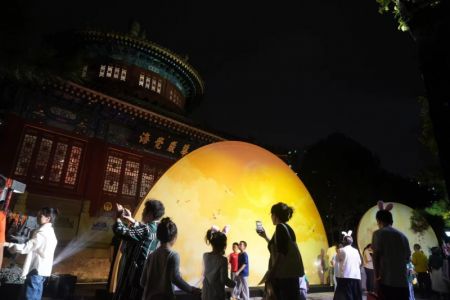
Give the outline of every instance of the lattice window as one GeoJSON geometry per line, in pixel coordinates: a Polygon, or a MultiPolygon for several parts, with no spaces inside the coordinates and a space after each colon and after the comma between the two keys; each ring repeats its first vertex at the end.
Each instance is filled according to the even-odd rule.
{"type": "Polygon", "coordinates": [[[45,179],[45,175],[52,148],[53,142],[52,140],[46,138],[42,138],[38,152],[33,171],[32,176],[32,178],[36,179],[43,180],[45,179]]]}
{"type": "Polygon", "coordinates": [[[151,77],[146,77],[145,86],[146,89],[149,89],[150,87],[151,77]]]}
{"type": "Polygon", "coordinates": [[[100,66],[99,77],[105,77],[106,65],[102,65],[100,66]]]}
{"type": "Polygon", "coordinates": [[[120,69],[119,67],[115,67],[114,69],[114,73],[113,77],[116,79],[118,79],[120,74],[120,69]]]}
{"type": "Polygon", "coordinates": [[[159,79],[158,78],[156,92],[160,94],[162,89],[162,81],[159,79]]]}
{"type": "Polygon", "coordinates": [[[107,68],[106,77],[112,77],[113,68],[112,66],[108,66],[107,68]]]}
{"type": "Polygon", "coordinates": [[[88,67],[86,64],[84,67],[83,65],[81,76],[82,78],[86,78],[87,74],[88,67]]]}
{"type": "Polygon", "coordinates": [[[142,73],[139,78],[139,86],[144,86],[145,77],[142,73]]]}
{"type": "Polygon", "coordinates": [[[67,184],[71,185],[75,185],[77,178],[79,165],[81,160],[82,148],[77,146],[72,146],[65,178],[64,183],[67,184]]]}
{"type": "Polygon", "coordinates": [[[131,196],[135,196],[136,195],[138,180],[140,163],[138,162],[131,161],[127,161],[125,165],[125,166],[122,189],[122,194],[131,196]]]}
{"type": "Polygon", "coordinates": [[[126,69],[122,69],[121,72],[120,80],[122,81],[126,81],[127,70],[126,69]]]}
{"type": "Polygon", "coordinates": [[[34,128],[27,128],[27,132],[24,136],[15,168],[14,175],[27,177],[36,183],[43,184],[48,184],[54,187],[57,186],[73,189],[77,183],[80,168],[82,161],[83,142],[75,141],[70,138],[51,133],[34,128]]]}
{"type": "Polygon", "coordinates": [[[141,198],[146,196],[155,182],[155,178],[156,168],[146,164],[144,164],[142,172],[141,180],[140,191],[139,195],[141,198]]]}
{"type": "Polygon", "coordinates": [[[54,155],[53,161],[50,169],[49,180],[49,181],[53,182],[58,183],[60,182],[63,169],[65,161],[68,145],[64,143],[57,143],[56,149],[54,155]]]}
{"type": "Polygon", "coordinates": [[[122,159],[118,157],[114,156],[109,156],[107,162],[105,179],[104,180],[103,191],[115,193],[117,193],[119,185],[120,176],[122,164],[122,159]]]}
{"type": "Polygon", "coordinates": [[[28,134],[25,134],[22,144],[18,160],[16,166],[14,174],[20,176],[26,176],[32,156],[35,145],[36,144],[37,136],[28,134]]]}
{"type": "Polygon", "coordinates": [[[156,89],[157,79],[155,78],[153,78],[151,85],[151,89],[152,91],[156,91],[156,89]]]}

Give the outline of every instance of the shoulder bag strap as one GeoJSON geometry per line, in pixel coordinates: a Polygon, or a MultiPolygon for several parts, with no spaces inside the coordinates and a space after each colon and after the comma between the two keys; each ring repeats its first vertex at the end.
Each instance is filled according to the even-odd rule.
{"type": "Polygon", "coordinates": [[[289,238],[293,243],[293,240],[291,236],[288,228],[286,224],[282,223],[280,223],[286,230],[289,238]]]}

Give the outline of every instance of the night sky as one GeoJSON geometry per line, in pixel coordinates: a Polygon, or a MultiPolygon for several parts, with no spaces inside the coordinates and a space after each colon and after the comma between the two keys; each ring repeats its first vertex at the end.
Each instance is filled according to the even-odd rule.
{"type": "Polygon", "coordinates": [[[250,138],[261,144],[286,148],[295,147],[302,148],[319,140],[334,132],[341,132],[359,142],[377,155],[386,169],[407,176],[414,176],[424,164],[424,150],[417,140],[420,133],[419,107],[417,97],[425,94],[418,67],[415,44],[407,33],[399,32],[392,16],[378,14],[376,0],[321,0],[260,3],[255,1],[120,1],[53,1],[17,1],[2,9],[0,24],[1,41],[23,45],[35,45],[42,34],[82,27],[87,24],[100,29],[126,31],[130,20],[135,19],[146,29],[148,38],[183,55],[188,54],[190,63],[197,69],[206,83],[206,92],[203,102],[191,115],[193,119],[210,129],[245,138],[250,138]]]}

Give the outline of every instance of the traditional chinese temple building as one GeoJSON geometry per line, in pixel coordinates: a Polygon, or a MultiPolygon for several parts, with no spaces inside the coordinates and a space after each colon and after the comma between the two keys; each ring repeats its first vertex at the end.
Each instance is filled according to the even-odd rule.
{"type": "MultiPolygon", "coordinates": [[[[76,237],[89,243],[90,247],[76,252],[84,267],[90,267],[90,276],[79,271],[81,279],[91,280],[104,279],[109,267],[109,245],[112,235],[110,228],[113,204],[119,202],[133,209],[147,193],[161,174],[177,160],[191,151],[206,144],[223,140],[223,138],[200,128],[185,116],[187,111],[199,104],[204,91],[204,84],[198,73],[183,57],[146,39],[140,31],[138,24],[134,24],[128,34],[90,30],[71,31],[52,36],[49,40],[53,53],[47,65],[33,70],[31,78],[1,79],[0,84],[0,99],[3,112],[0,127],[2,142],[0,153],[0,173],[27,184],[27,192],[19,196],[15,204],[14,210],[31,213],[44,206],[58,207],[62,212],[56,227],[61,249],[76,237]]],[[[65,264],[77,273],[76,261],[60,263],[62,270],[65,264]]]]}

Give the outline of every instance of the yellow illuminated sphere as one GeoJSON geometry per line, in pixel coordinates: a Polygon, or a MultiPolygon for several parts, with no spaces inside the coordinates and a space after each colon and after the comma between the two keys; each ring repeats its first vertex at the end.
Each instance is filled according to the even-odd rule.
{"type": "MultiPolygon", "coordinates": [[[[295,212],[289,223],[295,231],[309,281],[317,284],[318,278],[314,264],[321,249],[327,249],[328,245],[323,225],[315,205],[306,188],[292,170],[276,156],[260,147],[248,143],[231,141],[211,144],[196,150],[184,157],[172,166],[159,180],[151,190],[145,199],[157,199],[163,201],[167,215],[178,225],[178,237],[174,249],[180,253],[182,276],[192,284],[198,284],[201,279],[203,253],[211,251],[210,246],[206,245],[204,239],[207,229],[216,224],[221,228],[226,225],[230,225],[226,255],[230,254],[232,243],[245,240],[248,244],[250,274],[249,281],[252,286],[257,285],[267,270],[269,255],[266,241],[256,234],[256,220],[261,220],[270,239],[275,229],[271,221],[270,209],[272,205],[280,201],[294,207],[295,212]]],[[[134,215],[141,216],[144,206],[142,201],[134,215]]]]}
{"type": "MultiPolygon", "coordinates": [[[[411,223],[410,219],[413,213],[413,209],[403,204],[397,203],[393,203],[393,208],[391,211],[393,218],[393,227],[405,234],[409,241],[411,251],[413,251],[413,245],[417,243],[421,245],[422,249],[427,257],[431,254],[429,251],[430,247],[438,246],[438,241],[436,235],[431,227],[421,233],[415,233],[411,228],[411,223]]],[[[357,236],[358,245],[361,252],[371,241],[373,232],[378,229],[375,217],[378,210],[378,206],[374,206],[367,211],[363,216],[359,224],[357,236]]]]}

